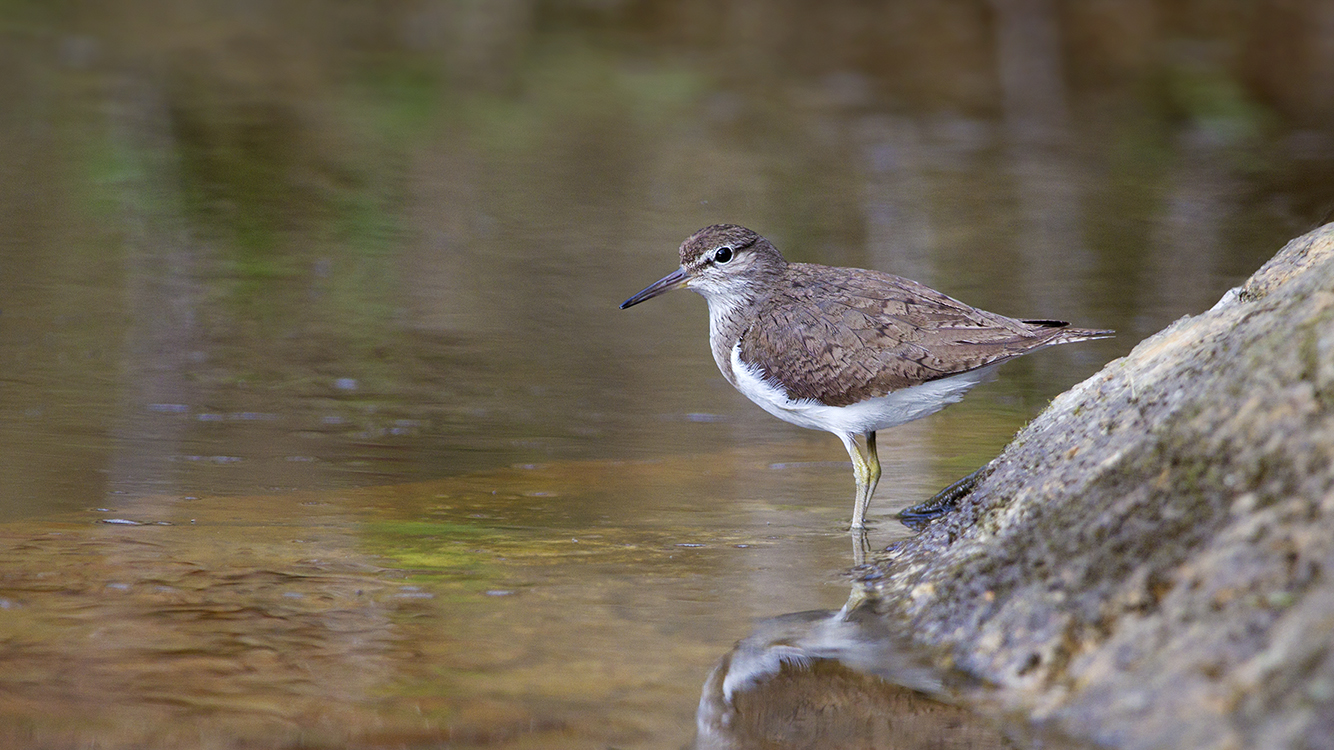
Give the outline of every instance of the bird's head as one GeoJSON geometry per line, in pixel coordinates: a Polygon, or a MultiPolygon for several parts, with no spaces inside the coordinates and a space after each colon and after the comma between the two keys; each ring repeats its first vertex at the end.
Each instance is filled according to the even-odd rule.
{"type": "Polygon", "coordinates": [[[786,262],[770,242],[752,230],[733,224],[717,224],[699,230],[686,239],[680,247],[681,267],[636,294],[621,304],[623,309],[681,287],[692,289],[712,301],[716,299],[753,299],[756,291],[781,272],[786,262]]]}

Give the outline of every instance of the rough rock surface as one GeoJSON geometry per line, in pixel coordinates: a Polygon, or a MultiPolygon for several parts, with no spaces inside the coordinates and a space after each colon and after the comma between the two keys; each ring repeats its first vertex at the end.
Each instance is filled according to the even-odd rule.
{"type": "Polygon", "coordinates": [[[1073,737],[1122,748],[1334,748],[1334,223],[1295,240],[1209,312],[1179,320],[1058,399],[993,462],[994,471],[952,512],[880,560],[879,605],[890,617],[905,618],[916,640],[945,652],[955,665],[996,684],[1001,702],[1073,737]]]}

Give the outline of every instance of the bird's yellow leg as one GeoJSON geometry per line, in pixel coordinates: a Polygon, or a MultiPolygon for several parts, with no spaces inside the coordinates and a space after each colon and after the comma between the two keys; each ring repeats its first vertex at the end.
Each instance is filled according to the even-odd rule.
{"type": "MultiPolygon", "coordinates": [[[[870,492],[873,488],[870,465],[857,447],[854,437],[850,434],[842,434],[840,437],[852,461],[856,483],[856,494],[854,504],[854,512],[850,528],[855,531],[862,531],[865,527],[865,514],[869,504],[870,492]]],[[[877,481],[879,474],[879,467],[877,460],[875,471],[877,481]]]]}
{"type": "Polygon", "coordinates": [[[866,501],[867,509],[874,493],[882,474],[881,466],[878,456],[876,444],[876,431],[869,431],[867,435],[866,442],[867,448],[868,480],[868,487],[866,493],[866,501]]]}

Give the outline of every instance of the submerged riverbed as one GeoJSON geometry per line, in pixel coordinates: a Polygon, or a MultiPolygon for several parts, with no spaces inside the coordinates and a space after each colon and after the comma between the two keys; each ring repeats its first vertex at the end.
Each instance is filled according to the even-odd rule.
{"type": "MultiPolygon", "coordinates": [[[[689,472],[689,461],[567,463],[517,468],[431,482],[335,492],[231,497],[146,497],[123,505],[0,525],[0,660],[0,711],[6,744],[195,747],[382,746],[679,747],[696,733],[696,713],[707,728],[701,747],[744,747],[746,725],[717,718],[737,711],[765,732],[764,701],[784,705],[783,686],[821,663],[825,672],[841,659],[869,671],[842,688],[848,696],[892,695],[895,659],[883,659],[887,645],[862,633],[832,638],[833,628],[853,629],[837,611],[849,596],[849,541],[838,525],[842,508],[716,495],[719,478],[810,472],[803,467],[774,469],[740,453],[733,461],[703,472],[689,472]],[[728,656],[728,698],[707,673],[744,636],[755,654],[777,644],[781,658],[728,656]],[[649,501],[631,512],[615,501],[628,486],[649,501]],[[690,504],[716,500],[713,512],[690,504]],[[792,669],[776,683],[784,659],[792,669]]],[[[971,738],[1000,736],[984,720],[960,730],[960,716],[907,690],[871,713],[803,731],[870,740],[897,724],[890,707],[913,719],[919,742],[944,725],[971,738]]],[[[898,681],[927,690],[940,682],[905,657],[898,681]]],[[[803,700],[830,701],[830,688],[818,683],[803,700]]]]}

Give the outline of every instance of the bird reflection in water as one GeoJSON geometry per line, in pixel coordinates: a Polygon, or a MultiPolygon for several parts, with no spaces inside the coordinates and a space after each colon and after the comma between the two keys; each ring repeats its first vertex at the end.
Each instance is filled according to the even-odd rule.
{"type": "Polygon", "coordinates": [[[782,750],[805,748],[981,749],[1018,747],[994,723],[963,708],[932,698],[950,694],[954,688],[926,659],[904,648],[902,639],[891,631],[888,621],[856,596],[845,610],[792,613],[759,622],[753,634],[739,642],[730,653],[722,657],[705,681],[696,715],[697,733],[691,747],[697,750],[782,750]]]}

